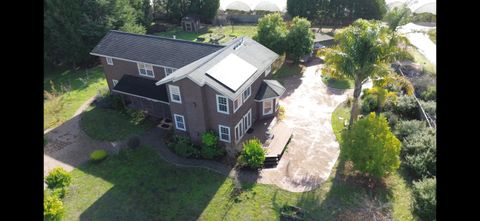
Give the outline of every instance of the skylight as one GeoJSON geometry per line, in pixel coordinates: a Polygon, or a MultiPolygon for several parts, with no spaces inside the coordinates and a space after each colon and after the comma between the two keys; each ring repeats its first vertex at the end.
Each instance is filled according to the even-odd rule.
{"type": "Polygon", "coordinates": [[[230,54],[206,72],[208,76],[216,80],[227,87],[233,91],[237,91],[240,87],[242,85],[256,72],[257,68],[234,54],[230,54]]]}

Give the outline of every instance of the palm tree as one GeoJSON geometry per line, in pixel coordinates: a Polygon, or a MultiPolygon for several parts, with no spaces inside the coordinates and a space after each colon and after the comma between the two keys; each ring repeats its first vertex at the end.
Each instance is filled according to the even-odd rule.
{"type": "Polygon", "coordinates": [[[325,64],[324,73],[333,77],[342,78],[348,78],[354,80],[354,90],[349,129],[358,115],[358,100],[362,89],[362,85],[369,77],[378,78],[393,72],[389,64],[399,58],[403,58],[405,54],[396,44],[392,44],[392,38],[394,37],[389,29],[377,21],[370,21],[362,19],[358,19],[351,25],[335,35],[335,40],[339,43],[335,47],[325,50],[325,64]]]}

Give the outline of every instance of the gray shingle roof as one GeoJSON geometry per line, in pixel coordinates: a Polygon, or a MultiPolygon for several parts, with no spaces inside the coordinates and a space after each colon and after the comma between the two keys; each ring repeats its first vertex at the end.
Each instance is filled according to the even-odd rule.
{"type": "Polygon", "coordinates": [[[142,35],[112,30],[106,34],[106,35],[91,52],[92,55],[102,55],[126,59],[175,68],[180,68],[223,48],[224,46],[174,39],[150,35],[142,35]]]}
{"type": "Polygon", "coordinates": [[[278,54],[277,54],[259,43],[247,37],[242,37],[234,40],[228,45],[221,49],[193,63],[175,71],[175,72],[159,81],[157,85],[165,84],[172,81],[174,82],[187,77],[200,86],[207,84],[215,90],[228,97],[232,100],[236,98],[248,87],[278,58],[278,54]],[[256,67],[257,71],[234,92],[206,75],[206,71],[215,65],[230,54],[232,53],[256,67]],[[234,47],[243,40],[243,44],[235,50],[234,47]]]}
{"type": "Polygon", "coordinates": [[[262,84],[261,84],[260,88],[255,97],[255,100],[263,100],[271,98],[280,97],[286,90],[278,81],[274,80],[263,80],[262,84]]]}
{"type": "Polygon", "coordinates": [[[144,77],[140,77],[129,75],[123,75],[122,77],[113,89],[113,90],[125,93],[132,94],[148,98],[165,102],[169,102],[166,87],[165,85],[157,86],[155,84],[156,80],[143,78],[144,77]]]}

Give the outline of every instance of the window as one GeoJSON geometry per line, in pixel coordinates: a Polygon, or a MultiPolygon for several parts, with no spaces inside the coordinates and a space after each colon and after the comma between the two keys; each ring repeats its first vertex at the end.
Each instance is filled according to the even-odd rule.
{"type": "Polygon", "coordinates": [[[151,64],[141,63],[137,63],[138,69],[139,69],[139,73],[141,76],[145,76],[154,78],[154,74],[153,67],[151,64]]]}
{"type": "Polygon", "coordinates": [[[115,87],[118,82],[118,80],[112,79],[113,86],[115,87]]]}
{"type": "Polygon", "coordinates": [[[277,111],[279,108],[280,107],[278,98],[275,98],[275,110],[277,111]]]}
{"type": "Polygon", "coordinates": [[[109,65],[113,65],[113,61],[111,57],[106,57],[107,64],[109,65]]]}
{"type": "Polygon", "coordinates": [[[267,76],[271,71],[271,65],[269,65],[265,72],[265,76],[267,76]]]}
{"type": "Polygon", "coordinates": [[[245,135],[246,131],[250,128],[252,124],[252,121],[251,108],[240,120],[235,127],[235,130],[236,142],[240,141],[241,138],[245,135]]]}
{"type": "Polygon", "coordinates": [[[176,69],[172,68],[170,68],[164,67],[165,72],[165,76],[167,76],[174,72],[176,69]]]}
{"type": "Polygon", "coordinates": [[[184,117],[185,116],[174,114],[175,123],[176,129],[184,131],[186,131],[186,127],[184,117]]]}
{"type": "Polygon", "coordinates": [[[236,99],[233,101],[234,112],[236,112],[242,104],[242,98],[240,97],[236,99]]]}
{"type": "Polygon", "coordinates": [[[249,87],[244,91],[242,95],[244,103],[250,96],[251,94],[251,86],[249,87]]]}
{"type": "Polygon", "coordinates": [[[219,125],[219,139],[222,141],[230,143],[231,139],[230,138],[230,128],[222,125],[219,125]]]}
{"type": "Polygon", "coordinates": [[[265,100],[267,101],[263,101],[263,115],[265,115],[273,113],[273,100],[265,100]]]}
{"type": "Polygon", "coordinates": [[[229,114],[228,101],[229,100],[225,97],[220,95],[216,95],[217,103],[217,112],[227,114],[229,114]]]}
{"type": "Polygon", "coordinates": [[[168,85],[170,94],[170,99],[172,102],[181,103],[182,103],[181,97],[180,90],[178,86],[170,85],[168,85]]]}

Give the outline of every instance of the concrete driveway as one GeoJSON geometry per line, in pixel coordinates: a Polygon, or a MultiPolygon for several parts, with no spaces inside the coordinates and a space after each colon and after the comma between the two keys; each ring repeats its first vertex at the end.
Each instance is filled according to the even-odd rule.
{"type": "Polygon", "coordinates": [[[280,104],[285,106],[286,114],[285,123],[294,129],[292,140],[277,167],[272,169],[263,169],[258,178],[257,182],[267,184],[273,184],[290,191],[295,192],[309,191],[317,187],[328,178],[333,167],[339,155],[339,145],[335,137],[331,124],[331,114],[339,104],[347,99],[347,94],[352,94],[352,90],[337,90],[326,87],[321,80],[319,68],[321,68],[323,64],[307,67],[302,77],[292,77],[284,80],[282,84],[286,87],[287,91],[280,100],[280,104]]]}

